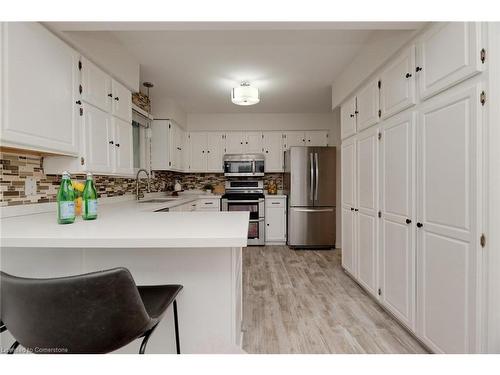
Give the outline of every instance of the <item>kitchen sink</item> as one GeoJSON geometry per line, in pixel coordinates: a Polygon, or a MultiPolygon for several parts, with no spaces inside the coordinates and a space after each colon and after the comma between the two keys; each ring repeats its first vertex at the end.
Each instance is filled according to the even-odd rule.
{"type": "Polygon", "coordinates": [[[139,203],[161,203],[173,201],[180,199],[178,198],[170,197],[172,198],[156,198],[141,200],[139,200],[139,203]]]}

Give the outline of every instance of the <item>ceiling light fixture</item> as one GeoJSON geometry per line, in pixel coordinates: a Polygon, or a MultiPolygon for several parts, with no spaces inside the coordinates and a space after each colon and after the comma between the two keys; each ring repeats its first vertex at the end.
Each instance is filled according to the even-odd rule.
{"type": "Polygon", "coordinates": [[[256,104],[260,102],[259,91],[256,87],[251,87],[249,82],[243,81],[239,87],[236,87],[231,90],[231,100],[234,104],[238,105],[247,106],[256,104]]]}

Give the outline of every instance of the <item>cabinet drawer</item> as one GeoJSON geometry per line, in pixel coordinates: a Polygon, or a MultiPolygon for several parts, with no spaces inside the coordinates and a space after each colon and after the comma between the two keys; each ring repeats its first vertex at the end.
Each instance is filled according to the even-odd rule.
{"type": "Polygon", "coordinates": [[[279,207],[283,207],[284,209],[286,200],[285,198],[267,198],[266,196],[265,202],[265,206],[268,207],[272,207],[276,208],[279,207]]]}
{"type": "Polygon", "coordinates": [[[219,211],[220,209],[220,199],[216,199],[210,198],[212,199],[199,199],[196,204],[197,211],[198,210],[208,210],[219,211]]]}

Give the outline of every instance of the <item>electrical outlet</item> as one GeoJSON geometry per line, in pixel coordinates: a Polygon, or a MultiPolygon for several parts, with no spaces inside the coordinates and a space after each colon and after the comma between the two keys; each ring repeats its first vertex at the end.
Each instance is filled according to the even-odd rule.
{"type": "Polygon", "coordinates": [[[28,196],[36,195],[37,191],[37,185],[36,181],[34,177],[26,177],[25,182],[25,195],[28,196]]]}

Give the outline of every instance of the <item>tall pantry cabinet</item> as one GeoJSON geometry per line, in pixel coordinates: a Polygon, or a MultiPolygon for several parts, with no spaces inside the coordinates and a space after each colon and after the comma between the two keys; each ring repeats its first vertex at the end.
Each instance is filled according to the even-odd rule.
{"type": "Polygon", "coordinates": [[[431,350],[438,353],[473,353],[481,351],[484,340],[481,321],[481,229],[478,219],[481,212],[481,150],[483,118],[486,102],[485,83],[488,76],[479,74],[485,68],[480,36],[481,25],[473,23],[437,23],[427,28],[375,74],[359,92],[343,104],[341,109],[342,145],[342,266],[357,282],[431,350]],[[378,121],[360,113],[362,108],[368,108],[370,113],[375,113],[367,93],[378,80],[378,121]]]}

